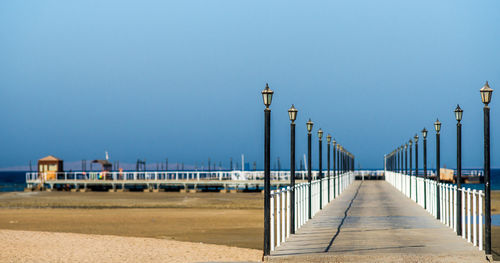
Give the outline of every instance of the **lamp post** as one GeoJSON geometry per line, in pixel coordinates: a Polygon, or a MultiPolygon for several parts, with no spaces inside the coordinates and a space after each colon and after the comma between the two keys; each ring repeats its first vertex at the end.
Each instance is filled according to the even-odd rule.
{"type": "Polygon", "coordinates": [[[455,113],[455,117],[457,121],[457,172],[456,177],[457,190],[456,217],[457,226],[456,227],[458,236],[461,236],[462,234],[461,209],[462,205],[461,180],[462,171],[461,158],[461,130],[462,126],[461,122],[463,113],[463,111],[458,104],[454,112],[455,113]]]}
{"type": "Polygon", "coordinates": [[[269,107],[272,101],[273,92],[266,82],[266,87],[262,92],[263,102],[266,107],[264,111],[265,113],[265,132],[264,155],[264,221],[264,256],[268,256],[270,253],[270,223],[271,225],[270,218],[270,125],[271,111],[269,107]]]}
{"type": "Polygon", "coordinates": [[[340,152],[340,144],[337,144],[337,178],[337,193],[340,193],[340,176],[341,172],[340,167],[341,169],[340,157],[341,153],[340,152]]]}
{"type": "Polygon", "coordinates": [[[481,97],[484,104],[483,112],[484,118],[484,166],[485,200],[485,251],[486,255],[491,255],[491,211],[490,188],[490,109],[488,105],[490,103],[493,90],[489,86],[488,81],[480,90],[481,97]]]}
{"type": "Polygon", "coordinates": [[[405,156],[404,160],[405,164],[404,163],[405,169],[405,174],[408,175],[408,143],[405,143],[404,148],[405,156]]]}
{"type": "Polygon", "coordinates": [[[308,218],[311,219],[312,217],[312,210],[311,203],[312,205],[311,199],[312,195],[311,190],[312,192],[312,174],[311,163],[312,165],[311,158],[311,138],[312,134],[311,133],[313,127],[313,123],[310,118],[309,120],[306,124],[306,125],[308,132],[308,161],[307,159],[308,165],[308,218]]]}
{"type": "MultiPolygon", "coordinates": [[[[408,143],[405,143],[404,148],[404,160],[405,174],[408,175],[408,143]]],[[[402,174],[401,176],[401,186],[402,188],[404,184],[403,179],[404,181],[404,177],[402,174]]]]}
{"type": "Polygon", "coordinates": [[[427,209],[427,195],[426,191],[427,175],[427,131],[425,128],[422,130],[423,144],[423,157],[424,181],[424,209],[427,209]]]}
{"type": "Polygon", "coordinates": [[[332,181],[333,187],[333,198],[337,197],[336,196],[336,161],[336,147],[337,143],[335,139],[334,138],[332,143],[333,151],[333,165],[332,169],[333,175],[333,183],[332,181]]]}
{"type": "Polygon", "coordinates": [[[330,155],[330,146],[332,137],[329,133],[327,136],[327,183],[327,200],[330,201],[330,155]]]}
{"type": "Polygon", "coordinates": [[[321,128],[318,130],[319,148],[319,189],[319,208],[321,211],[322,207],[322,198],[323,200],[322,192],[323,194],[322,187],[322,177],[323,179],[322,172],[322,140],[323,132],[321,128]]]}
{"type": "Polygon", "coordinates": [[[290,122],[291,120],[290,127],[290,139],[291,137],[290,144],[290,179],[291,195],[291,199],[290,224],[290,233],[295,235],[295,126],[295,122],[298,110],[297,110],[292,103],[291,107],[288,111],[290,122]]]}
{"type": "Polygon", "coordinates": [[[401,172],[401,162],[402,158],[401,153],[401,149],[398,147],[396,150],[396,170],[397,172],[401,172]]]}
{"type": "Polygon", "coordinates": [[[437,119],[435,123],[434,124],[436,132],[436,183],[437,181],[436,190],[436,203],[437,201],[436,207],[437,219],[440,219],[440,190],[439,186],[440,182],[440,134],[441,124],[438,119],[437,119]]]}
{"type": "Polygon", "coordinates": [[[399,146],[401,147],[398,147],[399,155],[400,156],[399,159],[399,165],[400,169],[399,170],[400,174],[403,174],[404,170],[404,153],[403,149],[404,150],[403,146],[399,146]]]}
{"type": "Polygon", "coordinates": [[[418,204],[418,140],[419,138],[417,134],[414,136],[415,148],[415,200],[418,204]]]}
{"type": "Polygon", "coordinates": [[[411,139],[409,141],[409,177],[409,194],[410,200],[412,195],[411,194],[412,190],[411,186],[412,176],[412,147],[413,143],[411,139]]]}

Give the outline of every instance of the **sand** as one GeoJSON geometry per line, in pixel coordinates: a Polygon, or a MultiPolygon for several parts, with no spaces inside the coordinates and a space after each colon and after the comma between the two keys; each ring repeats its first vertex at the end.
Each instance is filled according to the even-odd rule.
{"type": "MultiPolygon", "coordinates": [[[[74,235],[68,233],[91,234],[87,237],[122,238],[138,238],[138,240],[151,240],[161,243],[165,242],[186,241],[198,243],[224,245],[235,247],[254,249],[259,252],[258,258],[252,261],[260,259],[263,241],[263,196],[259,193],[242,193],[232,194],[210,193],[181,193],[177,192],[155,193],[117,193],[97,192],[83,193],[61,192],[19,192],[15,193],[0,193],[0,229],[19,230],[29,231],[16,231],[0,230],[0,240],[8,240],[4,233],[19,233],[11,237],[22,240],[22,235],[37,235],[35,231],[44,231],[43,236],[54,232],[58,235],[74,235]]],[[[493,226],[492,231],[492,249],[496,260],[500,259],[500,227],[493,226]]],[[[492,191],[492,214],[500,213],[500,191],[492,191]]],[[[67,255],[72,255],[70,250],[80,247],[64,244],[62,256],[54,261],[66,261],[67,255]]],[[[26,261],[37,262],[38,249],[28,249],[26,261]]],[[[12,240],[6,243],[0,243],[2,252],[7,251],[6,256],[15,248],[12,240]]],[[[19,258],[5,259],[0,256],[0,261],[18,261],[19,258]]],[[[220,259],[200,259],[200,261],[216,261],[220,259]]],[[[28,243],[24,242],[24,247],[29,248],[28,243]]],[[[176,262],[170,259],[163,262],[176,262]]],[[[88,236],[73,234],[77,236],[88,236]]]]}
{"type": "Polygon", "coordinates": [[[261,250],[248,249],[208,244],[155,239],[151,238],[121,237],[108,235],[97,235],[24,231],[0,230],[0,252],[0,262],[121,262],[221,262],[234,261],[257,262],[262,258],[261,250]]]}
{"type": "Polygon", "coordinates": [[[0,210],[0,229],[43,231],[142,237],[148,237],[235,246],[245,248],[262,249],[263,241],[263,199],[261,193],[239,193],[235,194],[205,193],[186,194],[180,193],[121,193],[93,192],[89,193],[47,192],[29,192],[27,193],[16,193],[0,194],[0,205],[5,208],[0,210]]]}

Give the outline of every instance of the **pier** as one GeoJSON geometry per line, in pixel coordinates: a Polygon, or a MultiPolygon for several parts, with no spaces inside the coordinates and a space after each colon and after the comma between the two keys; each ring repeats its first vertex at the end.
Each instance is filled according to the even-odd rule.
{"type": "Polygon", "coordinates": [[[483,206],[484,194],[480,191],[472,190],[465,187],[459,188],[451,184],[441,183],[426,178],[389,171],[384,171],[384,180],[380,180],[375,176],[362,176],[362,172],[353,171],[334,176],[335,180],[321,179],[325,186],[321,192],[317,188],[318,180],[312,182],[311,208],[314,216],[308,218],[304,213],[309,209],[306,183],[297,185],[295,210],[297,220],[294,226],[290,224],[289,188],[283,188],[272,192],[271,207],[271,254],[264,259],[269,262],[370,262],[374,260],[377,262],[426,261],[434,262],[438,258],[446,262],[486,262],[484,250],[484,219],[483,206]],[[460,212],[456,210],[458,192],[463,192],[460,212]],[[462,225],[461,234],[457,235],[457,218],[461,218],[462,225]],[[328,200],[326,188],[331,194],[328,200]],[[292,234],[290,228],[294,228],[296,234],[292,234]],[[334,184],[340,182],[339,187],[334,184]]]}
{"type": "MultiPolygon", "coordinates": [[[[244,190],[251,191],[259,191],[263,189],[264,185],[264,175],[263,171],[121,171],[123,172],[115,171],[87,172],[80,171],[76,172],[60,172],[56,173],[44,172],[43,173],[33,172],[26,173],[26,182],[27,186],[26,191],[39,190],[46,190],[50,191],[59,190],[68,190],[85,192],[95,190],[104,190],[112,192],[117,191],[128,191],[133,190],[158,192],[167,190],[188,191],[219,191],[223,192],[244,190]]],[[[272,171],[272,187],[276,189],[289,184],[290,171],[272,171]]],[[[305,182],[307,179],[307,171],[296,171],[296,176],[297,182],[305,182]]],[[[315,180],[318,176],[318,172],[313,170],[312,175],[315,180]]]]}
{"type": "Polygon", "coordinates": [[[271,252],[271,256],[267,258],[268,262],[351,262],[355,261],[368,262],[399,262],[407,260],[414,262],[424,261],[431,256],[435,259],[440,256],[445,262],[484,262],[484,253],[471,243],[457,235],[453,230],[434,218],[425,210],[385,181],[361,181],[357,180],[338,198],[334,200],[282,244],[271,252]]]}

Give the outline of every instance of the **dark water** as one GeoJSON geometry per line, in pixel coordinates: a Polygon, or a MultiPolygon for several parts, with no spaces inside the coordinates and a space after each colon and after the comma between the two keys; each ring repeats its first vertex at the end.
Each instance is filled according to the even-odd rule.
{"type": "Polygon", "coordinates": [[[0,192],[21,191],[23,191],[26,185],[25,182],[26,181],[25,176],[26,172],[12,171],[3,171],[1,172],[0,173],[0,192]]]}
{"type": "MultiPolygon", "coordinates": [[[[26,172],[18,171],[0,171],[0,192],[17,191],[23,191],[26,186],[25,181],[25,176],[26,172]]],[[[500,169],[491,169],[491,184],[492,190],[500,190],[500,169]]],[[[469,188],[479,190],[484,190],[484,184],[465,184],[462,186],[469,188]]],[[[500,218],[499,223],[500,225],[500,218]]]]}

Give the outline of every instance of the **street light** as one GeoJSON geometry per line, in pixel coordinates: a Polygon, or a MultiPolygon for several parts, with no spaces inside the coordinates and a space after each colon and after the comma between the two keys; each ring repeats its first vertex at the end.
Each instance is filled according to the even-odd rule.
{"type": "Polygon", "coordinates": [[[424,127],[422,131],[423,143],[423,160],[424,178],[424,209],[427,209],[427,200],[426,196],[427,192],[426,193],[427,175],[427,132],[428,132],[424,127]]]}
{"type": "Polygon", "coordinates": [[[488,106],[491,100],[493,89],[490,88],[488,82],[480,89],[482,101],[484,104],[483,112],[484,118],[484,171],[485,193],[485,251],[486,255],[491,255],[491,211],[490,188],[490,109],[488,106]]]}
{"type": "Polygon", "coordinates": [[[329,133],[327,136],[327,200],[330,201],[330,155],[330,145],[331,143],[332,137],[329,133]]]}
{"type": "Polygon", "coordinates": [[[340,194],[340,184],[341,166],[340,158],[341,152],[341,145],[339,144],[337,144],[337,194],[340,194]]]}
{"type": "Polygon", "coordinates": [[[318,130],[319,148],[319,189],[319,208],[321,211],[322,207],[322,198],[323,200],[322,191],[322,140],[323,132],[321,128],[318,130]]]}
{"type": "MultiPolygon", "coordinates": [[[[295,126],[295,122],[297,115],[298,110],[297,110],[292,103],[291,107],[288,111],[290,122],[291,120],[290,127],[290,133],[291,137],[290,144],[290,172],[291,194],[291,204],[295,204],[295,126]]],[[[291,209],[290,232],[291,234],[295,234],[295,205],[291,205],[291,209]]]]}
{"type": "MultiPolygon", "coordinates": [[[[456,211],[461,211],[462,203],[461,196],[462,196],[461,189],[461,177],[462,173],[461,156],[461,130],[462,126],[461,122],[463,113],[463,111],[457,103],[457,107],[454,111],[457,122],[457,167],[456,182],[458,191],[457,192],[457,196],[456,211]]],[[[462,231],[461,212],[457,212],[456,214],[457,228],[456,226],[458,236],[462,236],[462,231]]]]}
{"type": "MultiPolygon", "coordinates": [[[[408,174],[408,143],[405,143],[404,148],[404,172],[407,176],[408,174]]],[[[402,145],[401,147],[403,147],[402,145]]]]}
{"type": "Polygon", "coordinates": [[[264,213],[265,219],[264,226],[265,230],[264,237],[264,256],[268,256],[270,253],[270,245],[271,241],[270,236],[270,226],[271,222],[270,217],[270,123],[271,111],[269,107],[272,101],[273,92],[266,82],[266,87],[262,92],[263,102],[266,107],[264,111],[265,113],[265,141],[264,148],[265,146],[264,155],[264,198],[264,213]]]}
{"type": "Polygon", "coordinates": [[[418,166],[418,140],[419,138],[417,134],[414,136],[415,148],[415,201],[418,203],[418,166]]]}
{"type": "Polygon", "coordinates": [[[441,124],[438,119],[437,119],[434,125],[436,132],[436,180],[437,184],[436,189],[436,201],[437,203],[436,207],[437,219],[440,219],[440,201],[439,203],[440,197],[440,189],[439,191],[440,185],[439,187],[440,181],[440,134],[441,124]]]}
{"type": "Polygon", "coordinates": [[[332,169],[333,175],[333,183],[332,181],[333,187],[333,198],[337,197],[336,196],[336,183],[335,185],[336,179],[336,149],[337,143],[335,139],[334,138],[332,142],[333,152],[333,165],[332,169]]]}
{"type": "Polygon", "coordinates": [[[312,195],[312,176],[311,163],[312,165],[311,158],[311,133],[314,123],[313,123],[310,118],[309,120],[306,124],[306,125],[308,132],[308,161],[307,159],[308,165],[308,214],[308,218],[311,219],[312,217],[312,206],[311,208],[312,201],[311,203],[312,195]]]}
{"type": "Polygon", "coordinates": [[[411,186],[412,172],[412,148],[413,142],[410,138],[409,143],[409,194],[410,200],[412,195],[411,194],[412,190],[411,186]]]}

